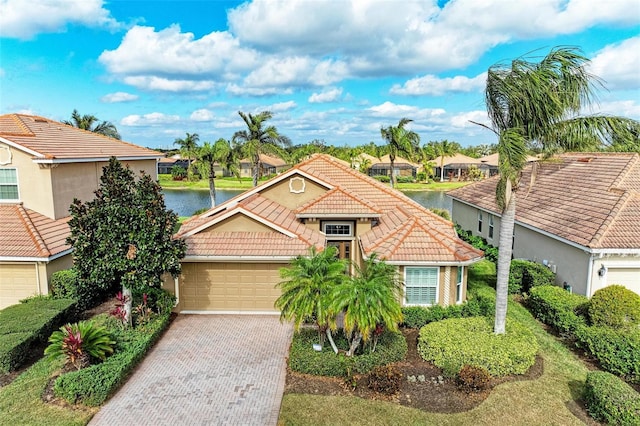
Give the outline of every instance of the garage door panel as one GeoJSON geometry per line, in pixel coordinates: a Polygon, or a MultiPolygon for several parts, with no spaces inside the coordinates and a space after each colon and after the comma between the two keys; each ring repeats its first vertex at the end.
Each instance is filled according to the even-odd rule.
{"type": "Polygon", "coordinates": [[[21,300],[32,296],[38,293],[36,272],[34,264],[0,264],[0,309],[17,303],[21,300]]]}
{"type": "Polygon", "coordinates": [[[277,264],[225,263],[192,263],[183,265],[183,273],[180,279],[180,297],[183,310],[234,311],[275,311],[274,303],[281,291],[274,286],[280,281],[279,270],[283,265],[277,264]]]}
{"type": "Polygon", "coordinates": [[[610,268],[607,272],[607,283],[610,285],[616,284],[624,286],[628,289],[640,294],[640,271],[636,268],[610,268]]]}

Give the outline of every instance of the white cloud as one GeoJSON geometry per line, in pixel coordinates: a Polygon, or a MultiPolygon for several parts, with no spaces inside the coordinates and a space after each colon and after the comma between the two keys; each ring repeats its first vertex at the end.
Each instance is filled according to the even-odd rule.
{"type": "Polygon", "coordinates": [[[126,126],[138,127],[139,126],[148,126],[163,125],[178,122],[181,118],[177,115],[169,115],[158,112],[147,113],[149,114],[139,115],[135,114],[124,117],[120,122],[121,125],[126,126]]]}
{"type": "Polygon", "coordinates": [[[343,90],[342,88],[331,88],[323,91],[319,93],[314,93],[308,98],[308,102],[313,103],[323,103],[334,102],[340,99],[342,94],[343,90]]]}
{"type": "Polygon", "coordinates": [[[264,96],[282,94],[290,94],[294,92],[291,88],[269,87],[247,87],[241,86],[233,83],[227,85],[226,90],[229,94],[243,96],[243,95],[256,96],[264,96]]]}
{"type": "Polygon", "coordinates": [[[295,101],[286,101],[288,102],[283,102],[274,104],[267,108],[267,110],[268,110],[275,113],[276,112],[282,112],[290,110],[295,108],[297,105],[295,101]]]}
{"type": "MultiPolygon", "coordinates": [[[[478,125],[471,122],[472,121],[486,125],[490,127],[491,125],[486,111],[478,110],[474,111],[470,111],[457,114],[453,115],[450,119],[450,122],[453,127],[460,128],[476,128],[480,129],[483,127],[478,125]]],[[[487,129],[482,129],[488,132],[491,132],[487,129]]]]}
{"type": "Polygon", "coordinates": [[[215,84],[213,81],[204,81],[181,79],[171,79],[162,77],[150,76],[128,76],[123,79],[123,82],[138,88],[146,90],[155,90],[172,92],[199,91],[210,90],[214,88],[215,84]]]}
{"type": "Polygon", "coordinates": [[[416,121],[426,119],[434,119],[442,116],[447,112],[441,108],[432,109],[430,108],[421,108],[409,105],[401,105],[387,101],[382,104],[368,108],[368,111],[370,111],[374,117],[381,117],[399,119],[404,117],[412,119],[416,121]]]}
{"type": "Polygon", "coordinates": [[[215,114],[211,111],[207,109],[199,109],[195,111],[190,115],[190,120],[195,121],[211,121],[215,118],[215,114]]]}
{"type": "Polygon", "coordinates": [[[41,33],[63,32],[68,24],[77,24],[92,27],[102,27],[110,29],[117,29],[122,26],[111,16],[109,11],[103,7],[103,0],[31,0],[27,3],[23,0],[0,0],[0,37],[6,37],[24,39],[30,39],[41,33]]]}
{"type": "Polygon", "coordinates": [[[626,89],[633,89],[637,90],[640,85],[640,35],[616,44],[609,45],[597,52],[590,65],[590,71],[605,80],[605,85],[609,90],[626,89]]]}
{"type": "Polygon", "coordinates": [[[425,95],[440,96],[447,93],[458,92],[467,92],[480,91],[486,86],[486,73],[482,73],[475,77],[471,78],[464,76],[460,76],[441,78],[431,74],[409,80],[402,85],[395,84],[390,90],[390,94],[405,95],[425,95]]]}
{"type": "Polygon", "coordinates": [[[140,96],[124,92],[116,92],[112,93],[106,95],[101,98],[101,102],[108,103],[114,103],[129,102],[137,100],[140,96]]]}
{"type": "Polygon", "coordinates": [[[605,101],[592,105],[591,110],[585,112],[589,114],[602,114],[619,116],[631,118],[638,120],[640,120],[640,105],[637,100],[620,100],[618,101],[605,101]]]}

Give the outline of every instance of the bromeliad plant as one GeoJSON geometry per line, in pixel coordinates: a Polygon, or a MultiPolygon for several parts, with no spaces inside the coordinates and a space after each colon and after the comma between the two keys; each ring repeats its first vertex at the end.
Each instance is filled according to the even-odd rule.
{"type": "Polygon", "coordinates": [[[62,358],[66,358],[66,363],[74,366],[77,370],[89,366],[92,359],[97,359],[104,360],[108,354],[113,353],[113,347],[116,343],[112,338],[108,330],[104,327],[95,325],[92,321],[82,321],[74,324],[67,324],[61,327],[59,331],[53,332],[49,339],[49,346],[45,349],[44,354],[51,360],[62,358]]]}
{"type": "Polygon", "coordinates": [[[130,300],[129,296],[124,295],[122,292],[118,292],[115,297],[116,301],[114,309],[110,311],[110,315],[114,317],[119,320],[122,326],[124,327],[128,324],[127,317],[126,305],[130,300]]]}
{"type": "Polygon", "coordinates": [[[150,321],[154,313],[152,309],[148,305],[148,296],[145,292],[142,296],[142,302],[133,309],[133,313],[135,316],[135,321],[136,325],[144,325],[150,321]]]}

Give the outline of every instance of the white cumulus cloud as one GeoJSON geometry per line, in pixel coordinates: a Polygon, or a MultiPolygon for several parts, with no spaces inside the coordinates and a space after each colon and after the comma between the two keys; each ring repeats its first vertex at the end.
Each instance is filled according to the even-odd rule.
{"type": "Polygon", "coordinates": [[[150,76],[128,76],[123,79],[124,84],[125,83],[141,89],[174,92],[197,91],[210,90],[214,88],[215,84],[213,81],[203,81],[183,79],[171,79],[162,77],[150,76]]]}
{"type": "Polygon", "coordinates": [[[334,102],[340,99],[343,91],[342,88],[330,88],[332,89],[327,89],[319,93],[314,92],[308,99],[308,102],[313,103],[323,103],[334,102]]]}
{"type": "Polygon", "coordinates": [[[467,92],[480,91],[486,86],[486,73],[482,73],[475,77],[471,78],[464,76],[460,76],[441,78],[431,74],[409,80],[402,85],[394,85],[390,90],[390,94],[407,95],[426,95],[439,96],[453,92],[467,92]]]}
{"type": "Polygon", "coordinates": [[[177,115],[168,115],[163,113],[157,112],[154,112],[142,115],[135,114],[124,117],[120,122],[121,125],[126,126],[138,127],[139,126],[148,126],[161,125],[173,123],[178,122],[181,118],[177,115]]]}
{"type": "Polygon", "coordinates": [[[201,121],[203,122],[210,121],[214,120],[215,116],[215,114],[211,111],[207,109],[198,109],[193,112],[190,116],[190,120],[195,121],[201,121]]]}
{"type": "Polygon", "coordinates": [[[112,103],[131,102],[137,100],[140,96],[124,92],[114,92],[116,93],[111,93],[101,97],[101,102],[108,103],[112,103]]]}
{"type": "Polygon", "coordinates": [[[640,35],[616,44],[609,45],[597,52],[593,58],[590,65],[590,71],[594,74],[603,79],[606,87],[611,90],[624,89],[638,89],[640,86],[640,35]]]}
{"type": "Polygon", "coordinates": [[[111,16],[109,11],[105,9],[103,0],[31,0],[27,2],[23,0],[0,0],[0,37],[6,37],[22,39],[30,39],[41,33],[63,32],[70,23],[92,27],[102,27],[110,29],[117,29],[122,26],[111,16]]]}

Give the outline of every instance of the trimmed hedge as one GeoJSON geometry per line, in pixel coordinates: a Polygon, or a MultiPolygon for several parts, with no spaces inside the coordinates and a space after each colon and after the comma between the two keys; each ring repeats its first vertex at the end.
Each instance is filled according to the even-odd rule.
{"type": "Polygon", "coordinates": [[[498,259],[498,248],[494,246],[489,244],[485,239],[479,236],[473,235],[472,231],[463,230],[460,226],[456,224],[455,228],[458,234],[459,238],[466,242],[470,244],[474,247],[483,251],[486,259],[496,264],[498,259]]]}
{"type": "Polygon", "coordinates": [[[10,306],[0,311],[0,373],[5,373],[16,370],[23,364],[26,357],[35,345],[46,341],[50,334],[66,322],[74,322],[77,313],[74,299],[57,299],[38,297],[39,298],[28,299],[20,304],[10,306]]]}
{"type": "MultiPolygon", "coordinates": [[[[324,376],[341,376],[345,377],[349,374],[363,374],[372,371],[375,367],[389,364],[404,359],[407,353],[407,341],[401,333],[386,332],[381,335],[377,344],[375,352],[371,353],[366,347],[364,353],[349,357],[345,356],[342,352],[335,354],[327,342],[321,352],[316,352],[311,345],[317,342],[317,331],[313,329],[303,329],[298,333],[294,334],[289,355],[289,367],[294,371],[308,374],[324,376]]],[[[338,348],[347,348],[348,344],[345,338],[339,334],[333,338],[338,348]]]]}
{"type": "Polygon", "coordinates": [[[89,406],[98,406],[104,403],[121,385],[127,376],[140,361],[157,340],[169,324],[170,312],[156,317],[150,322],[134,329],[130,328],[122,329],[115,325],[109,328],[114,332],[114,336],[117,343],[114,354],[101,363],[93,365],[87,368],[64,374],[58,377],[54,384],[54,392],[56,396],[60,397],[73,404],[80,403],[89,406]]]}
{"type": "Polygon", "coordinates": [[[591,298],[588,309],[591,322],[595,325],[617,328],[637,328],[640,323],[640,295],[637,294],[621,285],[611,285],[596,291],[591,298]]]}
{"type": "Polygon", "coordinates": [[[514,294],[524,292],[529,292],[532,287],[555,284],[555,274],[547,267],[542,264],[525,260],[513,259],[510,264],[509,287],[509,293],[514,294]]]}
{"type": "Polygon", "coordinates": [[[437,367],[442,368],[445,375],[453,377],[459,372],[464,365],[471,365],[485,368],[493,376],[502,376],[512,374],[525,374],[535,362],[535,358],[538,351],[538,343],[533,333],[526,327],[514,321],[507,321],[506,334],[500,335],[493,334],[493,323],[488,317],[470,317],[472,318],[449,319],[429,324],[421,328],[418,343],[418,351],[423,359],[433,362],[437,367]]]}
{"type": "Polygon", "coordinates": [[[640,394],[617,377],[607,372],[595,371],[587,373],[587,376],[584,397],[590,415],[596,419],[613,425],[630,426],[636,426],[640,425],[640,394]]]}
{"type": "Polygon", "coordinates": [[[414,306],[402,308],[403,317],[403,321],[402,325],[409,328],[420,328],[427,324],[445,319],[480,316],[488,316],[493,315],[495,308],[493,301],[495,297],[492,299],[485,295],[479,295],[460,305],[452,305],[445,307],[438,305],[428,307],[414,306]]]}
{"type": "Polygon", "coordinates": [[[614,374],[625,377],[629,381],[633,383],[640,383],[640,329],[633,330],[616,330],[611,328],[594,326],[588,327],[579,327],[576,331],[576,336],[579,346],[588,350],[599,362],[604,369],[614,374]]]}
{"type": "Polygon", "coordinates": [[[532,288],[527,302],[529,309],[535,317],[544,323],[551,326],[561,333],[568,333],[573,334],[578,327],[585,326],[586,322],[584,318],[576,314],[576,311],[582,308],[589,300],[584,296],[570,293],[560,287],[552,286],[540,286],[532,288]]]}
{"type": "Polygon", "coordinates": [[[72,268],[71,269],[61,270],[53,273],[51,277],[50,290],[54,298],[78,298],[78,274],[76,269],[72,268]]]}

